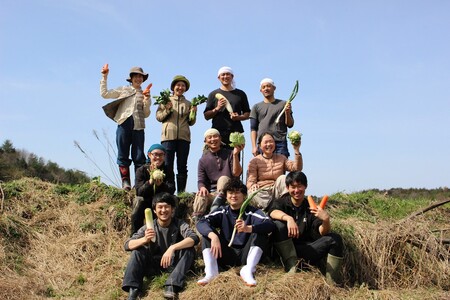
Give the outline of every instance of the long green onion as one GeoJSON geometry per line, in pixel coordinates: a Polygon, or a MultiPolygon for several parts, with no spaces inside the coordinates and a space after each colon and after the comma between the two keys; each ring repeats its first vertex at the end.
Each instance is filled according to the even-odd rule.
{"type": "Polygon", "coordinates": [[[292,102],[292,101],[296,96],[298,92],[298,80],[296,80],[296,83],[292,92],[285,106],[282,111],[278,116],[275,122],[277,125],[279,122],[281,117],[285,111],[286,110],[286,106],[287,104],[292,102]]]}

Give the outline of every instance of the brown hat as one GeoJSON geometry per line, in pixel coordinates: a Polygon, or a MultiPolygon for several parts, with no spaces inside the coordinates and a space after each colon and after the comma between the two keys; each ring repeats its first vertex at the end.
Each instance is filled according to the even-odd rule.
{"type": "Polygon", "coordinates": [[[125,79],[129,82],[133,82],[131,80],[132,74],[139,74],[143,75],[143,82],[145,82],[148,78],[148,74],[146,73],[144,73],[143,69],[140,67],[133,67],[130,69],[130,73],[129,78],[125,79]]]}

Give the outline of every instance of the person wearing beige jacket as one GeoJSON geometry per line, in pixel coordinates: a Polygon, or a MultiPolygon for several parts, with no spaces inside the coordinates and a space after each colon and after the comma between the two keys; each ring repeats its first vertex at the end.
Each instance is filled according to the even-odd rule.
{"type": "Polygon", "coordinates": [[[122,179],[122,188],[128,191],[131,189],[130,174],[129,168],[132,161],[136,171],[140,166],[144,165],[146,160],[144,152],[145,132],[144,134],[145,124],[145,120],[150,114],[150,107],[151,103],[149,91],[143,92],[141,85],[147,80],[148,76],[141,67],[133,67],[130,69],[129,76],[126,80],[131,84],[128,86],[123,86],[113,89],[108,89],[107,84],[107,79],[109,72],[109,68],[107,64],[101,69],[102,77],[100,84],[100,93],[103,98],[108,99],[117,99],[103,106],[105,114],[118,124],[116,132],[116,142],[118,150],[117,162],[122,179]],[[131,159],[129,158],[130,154],[131,147],[131,159]]]}
{"type": "Polygon", "coordinates": [[[172,79],[171,88],[173,94],[170,98],[171,101],[165,105],[159,104],[156,114],[156,120],[162,123],[161,143],[166,149],[165,163],[167,167],[173,170],[175,157],[176,155],[177,163],[177,173],[176,177],[177,185],[177,194],[185,191],[188,173],[187,162],[189,154],[191,138],[190,127],[195,124],[196,118],[190,120],[189,115],[191,110],[196,111],[197,107],[190,104],[192,103],[185,98],[184,93],[189,90],[190,84],[189,80],[185,77],[181,75],[177,75],[172,79]]]}

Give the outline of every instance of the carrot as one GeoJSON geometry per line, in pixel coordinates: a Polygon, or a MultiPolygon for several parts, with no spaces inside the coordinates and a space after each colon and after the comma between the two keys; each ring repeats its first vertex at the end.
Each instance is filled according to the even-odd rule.
{"type": "Polygon", "coordinates": [[[316,203],[314,201],[313,197],[310,195],[309,194],[307,198],[309,205],[309,207],[312,209],[316,209],[317,207],[316,203]]]}
{"type": "Polygon", "coordinates": [[[145,94],[149,93],[152,86],[152,83],[150,83],[145,89],[143,92],[143,94],[145,94]]]}
{"type": "Polygon", "coordinates": [[[325,195],[322,199],[319,205],[319,208],[320,206],[323,210],[327,202],[329,197],[327,196],[329,195],[325,195]]]}
{"type": "Polygon", "coordinates": [[[104,74],[109,72],[109,66],[107,62],[102,68],[101,74],[102,72],[104,74]]]}

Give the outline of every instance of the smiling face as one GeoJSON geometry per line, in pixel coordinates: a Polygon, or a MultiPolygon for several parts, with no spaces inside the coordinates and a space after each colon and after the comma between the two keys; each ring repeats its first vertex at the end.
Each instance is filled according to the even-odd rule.
{"type": "Polygon", "coordinates": [[[306,189],[306,186],[299,182],[294,181],[293,183],[287,186],[288,191],[291,197],[292,202],[297,206],[300,205],[304,198],[306,189]]]}
{"type": "Polygon", "coordinates": [[[174,95],[179,97],[183,95],[186,90],[186,85],[184,81],[178,81],[174,86],[174,95]]]}
{"type": "Polygon", "coordinates": [[[232,73],[227,72],[225,73],[221,73],[218,77],[219,80],[223,86],[227,87],[231,85],[233,78],[234,77],[232,73]]]}
{"type": "Polygon", "coordinates": [[[158,202],[160,203],[156,203],[156,205],[154,211],[158,220],[160,223],[161,224],[170,224],[171,221],[174,208],[170,205],[164,202],[158,202]]]}
{"type": "Polygon", "coordinates": [[[274,92],[276,88],[276,87],[271,84],[266,82],[262,84],[260,90],[264,97],[269,99],[274,97],[274,92]]]}
{"type": "Polygon", "coordinates": [[[241,191],[237,190],[228,190],[226,194],[227,201],[232,209],[235,210],[240,209],[245,199],[245,196],[241,191]]]}
{"type": "Polygon", "coordinates": [[[218,134],[213,134],[205,137],[205,143],[208,147],[211,152],[216,152],[220,150],[221,142],[221,136],[218,134]]]}
{"type": "Polygon", "coordinates": [[[165,152],[161,150],[157,149],[156,149],[149,153],[152,165],[156,166],[158,168],[162,166],[164,162],[165,158],[165,152]]]}
{"type": "Polygon", "coordinates": [[[144,76],[141,74],[136,73],[132,73],[131,76],[131,82],[133,87],[137,89],[140,88],[144,80],[144,76]]]}
{"type": "Polygon", "coordinates": [[[270,158],[272,155],[275,149],[275,142],[272,136],[268,134],[267,134],[263,136],[259,145],[263,154],[263,156],[268,157],[270,158]]]}

